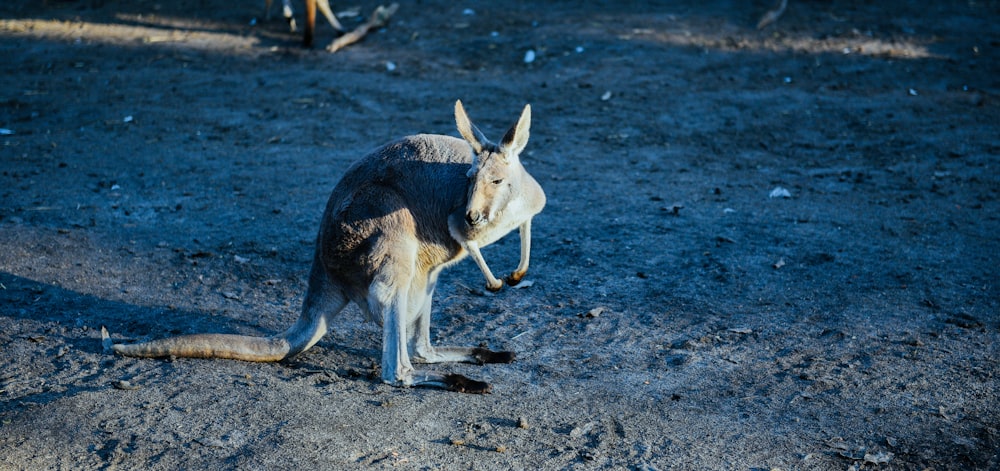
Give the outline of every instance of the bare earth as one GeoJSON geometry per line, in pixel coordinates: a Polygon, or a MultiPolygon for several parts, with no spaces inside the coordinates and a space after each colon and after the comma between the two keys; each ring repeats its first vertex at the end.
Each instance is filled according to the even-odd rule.
{"type": "MultiPolygon", "coordinates": [[[[404,1],[389,26],[332,56],[321,49],[334,33],[321,23],[316,50],[304,50],[280,19],[262,20],[263,0],[8,1],[0,3],[0,461],[1,469],[598,469],[689,470],[1000,469],[1000,4],[996,1],[887,2],[794,0],[778,23],[760,32],[754,26],[771,1],[600,2],[404,1]],[[526,102],[533,106],[532,138],[522,159],[548,193],[549,205],[535,221],[531,286],[484,296],[482,276],[469,260],[444,274],[435,301],[435,342],[514,350],[519,359],[511,365],[435,365],[493,383],[493,395],[391,388],[376,379],[381,333],[350,307],[316,348],[284,363],[122,358],[102,352],[99,331],[104,324],[118,342],[205,331],[267,335],[284,330],[298,315],[319,218],[329,192],[350,163],[387,140],[421,131],[456,135],[451,109],[458,98],[488,135],[498,140],[526,102]]],[[[483,251],[495,271],[508,272],[517,264],[517,234],[483,251]]],[[[376,2],[333,5],[370,13],[376,2]]],[[[349,28],[364,18],[343,17],[349,28]]]]}

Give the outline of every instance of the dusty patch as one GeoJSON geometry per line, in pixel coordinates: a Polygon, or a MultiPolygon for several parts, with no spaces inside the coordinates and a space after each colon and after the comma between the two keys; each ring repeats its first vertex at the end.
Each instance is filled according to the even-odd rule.
{"type": "MultiPolygon", "coordinates": [[[[999,466],[998,411],[998,153],[998,7],[995,2],[792,2],[777,24],[759,32],[753,26],[771,2],[720,2],[656,5],[491,2],[403,4],[389,27],[334,55],[300,49],[281,21],[251,25],[263,5],[208,0],[196,2],[5,2],[0,10],[0,304],[0,464],[16,469],[184,469],[220,462],[231,468],[338,468],[365,465],[453,469],[546,469],[616,467],[642,469],[991,469],[999,466]],[[127,359],[101,353],[100,325],[127,340],[197,332],[273,333],[296,319],[318,221],[329,191],[350,162],[384,141],[413,132],[455,133],[450,111],[456,97],[463,100],[479,124],[496,135],[526,102],[534,108],[532,139],[522,159],[550,195],[547,208],[536,220],[531,286],[485,297],[477,269],[469,262],[445,273],[437,293],[433,335],[441,341],[516,351],[515,364],[441,366],[495,385],[488,396],[390,388],[378,382],[379,331],[350,310],[316,348],[285,364],[127,359]]],[[[485,251],[491,265],[504,273],[517,264],[516,236],[485,251]]],[[[332,31],[320,26],[319,45],[332,40],[332,31]]]]}

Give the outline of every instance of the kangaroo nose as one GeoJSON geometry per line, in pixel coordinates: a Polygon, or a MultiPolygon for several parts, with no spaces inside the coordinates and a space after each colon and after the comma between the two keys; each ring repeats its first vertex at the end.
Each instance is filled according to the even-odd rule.
{"type": "Polygon", "coordinates": [[[466,222],[471,226],[475,226],[481,223],[483,219],[482,213],[478,211],[471,211],[466,213],[466,222]]]}

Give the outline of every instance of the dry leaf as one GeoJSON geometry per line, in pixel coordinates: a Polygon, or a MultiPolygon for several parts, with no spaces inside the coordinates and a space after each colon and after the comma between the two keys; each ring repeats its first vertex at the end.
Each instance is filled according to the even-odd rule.
{"type": "Polygon", "coordinates": [[[605,307],[596,307],[581,315],[578,317],[591,318],[595,318],[599,317],[603,313],[609,311],[609,309],[605,307]]]}
{"type": "Polygon", "coordinates": [[[890,452],[879,452],[875,453],[864,453],[864,459],[865,463],[877,464],[885,464],[890,462],[894,456],[894,454],[890,452]]]}

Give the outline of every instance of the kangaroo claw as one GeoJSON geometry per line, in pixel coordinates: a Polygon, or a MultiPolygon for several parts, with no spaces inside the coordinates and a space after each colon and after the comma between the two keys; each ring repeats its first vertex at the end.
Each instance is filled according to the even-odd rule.
{"type": "Polygon", "coordinates": [[[493,363],[512,363],[515,359],[515,353],[507,351],[494,351],[483,348],[477,348],[473,351],[473,355],[480,364],[493,363]]]}
{"type": "Polygon", "coordinates": [[[446,389],[450,391],[471,394],[490,394],[492,391],[492,386],[487,383],[471,379],[459,374],[450,374],[444,379],[446,389]]]}

